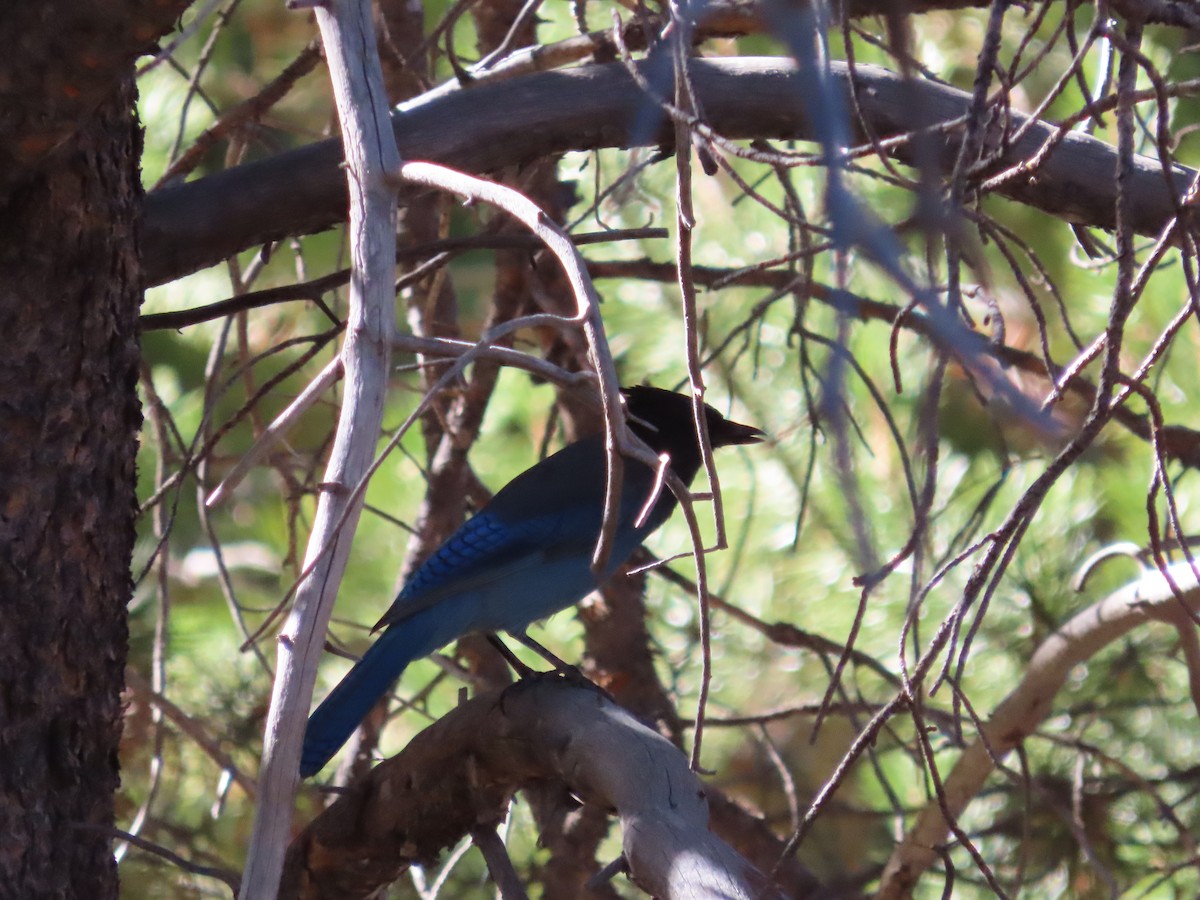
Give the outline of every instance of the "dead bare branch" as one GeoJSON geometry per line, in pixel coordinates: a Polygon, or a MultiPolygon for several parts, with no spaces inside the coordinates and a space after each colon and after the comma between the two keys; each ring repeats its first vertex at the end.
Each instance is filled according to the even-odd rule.
{"type": "Polygon", "coordinates": [[[1074,666],[1086,661],[1114,641],[1148,621],[1161,620],[1176,621],[1181,602],[1193,610],[1200,609],[1200,578],[1189,564],[1175,564],[1163,572],[1151,570],[1118,591],[1076,615],[1041,644],[1028,663],[1020,684],[1001,702],[984,725],[982,732],[965,750],[944,782],[946,811],[936,801],[926,806],[913,827],[896,847],[886,867],[877,895],[878,900],[899,900],[908,896],[924,871],[941,858],[935,849],[947,839],[946,812],[957,817],[978,794],[989,776],[1009,752],[1030,736],[1052,711],[1055,698],[1074,666]]]}

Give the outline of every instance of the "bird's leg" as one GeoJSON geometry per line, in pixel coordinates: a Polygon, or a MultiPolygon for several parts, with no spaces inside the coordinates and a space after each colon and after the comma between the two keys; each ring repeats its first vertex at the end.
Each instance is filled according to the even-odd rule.
{"type": "Polygon", "coordinates": [[[523,678],[539,674],[520,660],[495,633],[487,633],[484,638],[494,647],[517,674],[519,678],[523,678]]]}
{"type": "Polygon", "coordinates": [[[511,636],[524,645],[538,654],[549,663],[558,671],[563,672],[571,670],[577,671],[576,667],[563,661],[547,648],[529,636],[523,631],[510,631],[511,636]]]}
{"type": "Polygon", "coordinates": [[[522,631],[518,632],[509,632],[515,639],[537,653],[554,666],[554,674],[571,681],[579,682],[591,686],[596,686],[581,671],[578,667],[562,660],[545,647],[522,631]]]}
{"type": "Polygon", "coordinates": [[[540,673],[523,663],[495,633],[486,633],[485,637],[515,671],[519,679],[524,679],[532,676],[551,675],[582,683],[594,687],[594,685],[577,667],[562,660],[551,651],[522,631],[510,631],[509,634],[518,641],[541,656],[555,668],[552,672],[540,673]]]}

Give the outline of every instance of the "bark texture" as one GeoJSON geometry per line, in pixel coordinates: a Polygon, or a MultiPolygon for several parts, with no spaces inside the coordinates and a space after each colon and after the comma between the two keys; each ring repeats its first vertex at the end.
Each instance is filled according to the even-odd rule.
{"type": "Polygon", "coordinates": [[[75,154],[74,139],[83,123],[89,122],[112,97],[138,56],[156,51],[156,41],[170,29],[192,0],[122,0],[106,3],[83,3],[70,0],[55,2],[16,2],[0,4],[0,145],[0,193],[25,179],[28,173],[64,163],[75,154]]]}
{"type": "MultiPolygon", "coordinates": [[[[6,340],[0,372],[0,897],[117,897],[117,872],[110,848],[114,793],[119,784],[118,751],[135,511],[135,458],[141,414],[136,392],[137,332],[141,277],[137,237],[142,195],[138,174],[141,136],[133,111],[135,95],[131,71],[56,137],[53,164],[25,165],[6,174],[0,193],[0,332],[6,340]]],[[[0,158],[21,158],[23,140],[44,140],[43,130],[0,132],[0,158]]],[[[12,85],[20,58],[10,54],[0,66],[0,85],[12,85]]],[[[39,94],[21,98],[32,121],[39,94]]],[[[5,120],[21,120],[9,109],[5,120]]]]}

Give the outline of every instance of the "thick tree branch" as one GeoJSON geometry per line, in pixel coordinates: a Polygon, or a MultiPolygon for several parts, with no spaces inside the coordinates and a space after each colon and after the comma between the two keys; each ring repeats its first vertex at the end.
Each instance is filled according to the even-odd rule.
{"type": "Polygon", "coordinates": [[[526,785],[559,780],[584,801],[615,810],[622,823],[624,855],[631,879],[651,895],[666,898],[771,898],[781,896],[765,877],[708,830],[704,789],[677,748],[595,690],[548,676],[469,700],[414,738],[402,753],[371,770],[298,836],[289,850],[279,898],[365,898],[397,878],[414,862],[428,861],[478,827],[502,821],[514,792],[526,785]]]}
{"type": "MultiPolygon", "coordinates": [[[[401,154],[407,159],[433,160],[469,172],[485,172],[553,153],[630,145],[629,125],[647,101],[621,64],[609,64],[536,74],[453,94],[393,117],[401,154]]],[[[336,141],[325,141],[150,194],[146,200],[145,263],[148,284],[164,283],[246,249],[287,235],[309,233],[328,228],[345,218],[345,184],[338,168],[342,153],[336,141]]],[[[694,60],[691,69],[695,92],[708,124],[729,138],[810,139],[794,64],[778,57],[694,60]]],[[[1115,222],[1115,149],[1097,139],[1075,132],[1067,134],[1036,171],[1006,181],[998,192],[1079,225],[1112,228],[1115,222]]],[[[972,98],[967,93],[927,81],[908,81],[884,68],[861,65],[855,69],[859,108],[878,140],[953,123],[967,113],[972,98]]],[[[1137,233],[1156,236],[1173,216],[1195,171],[1176,166],[1168,180],[1156,160],[1138,155],[1131,171],[1129,220],[1137,233]]],[[[1049,123],[1036,123],[997,161],[995,172],[1034,156],[1057,131],[1049,123]]],[[[960,137],[952,130],[929,133],[924,145],[945,173],[952,170],[960,137]]],[[[845,64],[833,63],[830,76],[845,94],[851,78],[845,64]]],[[[901,162],[911,161],[912,147],[902,142],[890,151],[901,162]]],[[[645,137],[646,144],[669,143],[669,130],[645,137]]],[[[1014,129],[1026,121],[1014,112],[1014,129]]]]}

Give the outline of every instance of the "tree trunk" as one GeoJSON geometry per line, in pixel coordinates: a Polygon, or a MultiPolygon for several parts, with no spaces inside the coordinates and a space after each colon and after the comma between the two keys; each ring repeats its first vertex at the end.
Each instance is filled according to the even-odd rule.
{"type": "MultiPolygon", "coordinates": [[[[114,792],[119,784],[118,751],[135,512],[135,458],[141,414],[136,389],[141,268],[138,256],[140,130],[133,113],[135,93],[131,72],[75,120],[76,127],[36,163],[6,175],[0,205],[0,423],[0,896],[116,898],[119,884],[111,849],[114,792]]],[[[10,107],[7,118],[28,121],[53,88],[48,82],[41,91],[20,94],[21,109],[10,107]]],[[[0,157],[19,158],[32,137],[20,131],[0,132],[0,157]]]]}

